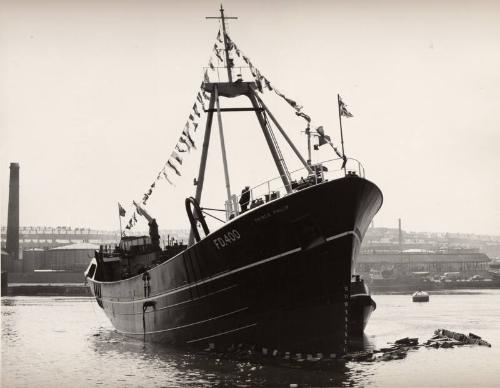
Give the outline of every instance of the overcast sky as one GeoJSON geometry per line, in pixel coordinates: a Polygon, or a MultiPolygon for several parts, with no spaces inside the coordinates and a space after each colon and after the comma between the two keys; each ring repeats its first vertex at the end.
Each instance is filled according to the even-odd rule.
{"type": "MultiPolygon", "coordinates": [[[[268,79],[284,93],[304,105],[304,109],[339,145],[336,94],[340,93],[355,117],[344,121],[346,154],[363,161],[369,179],[381,187],[385,201],[374,225],[395,227],[400,216],[406,230],[500,234],[500,1],[369,1],[225,1],[226,14],[240,17],[229,24],[229,35],[268,79]]],[[[21,163],[21,225],[80,226],[107,229],[118,229],[117,200],[129,211],[132,199],[140,199],[172,152],[192,106],[219,27],[218,21],[204,19],[216,15],[220,3],[207,1],[48,1],[1,0],[0,7],[0,129],[1,225],[7,224],[9,162],[21,163]]],[[[223,117],[233,193],[277,175],[254,115],[229,113],[223,117]]],[[[194,193],[192,179],[196,176],[201,147],[187,155],[175,188],[160,180],[148,206],[162,228],[186,227],[183,198],[194,193]]],[[[225,189],[218,147],[213,148],[209,156],[204,206],[223,207],[225,189]]],[[[305,153],[304,122],[271,92],[263,96],[292,138],[305,153]]],[[[323,149],[315,158],[334,158],[331,150],[323,149]]],[[[197,131],[195,141],[201,146],[203,129],[197,131]]],[[[300,165],[295,159],[290,159],[290,170],[300,165]]],[[[216,130],[211,144],[218,145],[216,130]]],[[[248,107],[246,100],[232,102],[248,107]]]]}

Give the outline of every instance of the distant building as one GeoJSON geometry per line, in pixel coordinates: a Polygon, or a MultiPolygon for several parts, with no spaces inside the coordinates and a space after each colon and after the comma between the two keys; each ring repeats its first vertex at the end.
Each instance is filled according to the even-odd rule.
{"type": "MultiPolygon", "coordinates": [[[[120,236],[119,231],[104,231],[87,228],[76,228],[61,226],[57,227],[37,226],[24,226],[19,228],[19,244],[22,250],[27,250],[33,248],[37,248],[48,249],[74,243],[80,243],[109,244],[118,243],[120,236]]],[[[2,246],[5,244],[7,236],[7,227],[1,227],[1,236],[2,246]]]]}
{"type": "Polygon", "coordinates": [[[31,272],[37,270],[53,270],[73,272],[83,272],[89,264],[94,255],[95,250],[99,249],[98,245],[87,243],[77,243],[46,250],[34,248],[24,251],[23,272],[31,272]]]}
{"type": "Polygon", "coordinates": [[[401,253],[396,251],[388,252],[375,252],[369,253],[365,252],[359,255],[356,270],[356,272],[367,277],[371,270],[383,271],[386,270],[392,271],[394,276],[407,276],[415,272],[429,272],[430,275],[441,275],[446,272],[459,272],[465,277],[477,274],[486,274],[488,270],[491,259],[483,253],[475,252],[471,252],[471,250],[454,250],[450,252],[433,252],[425,250],[412,249],[401,253]]]}

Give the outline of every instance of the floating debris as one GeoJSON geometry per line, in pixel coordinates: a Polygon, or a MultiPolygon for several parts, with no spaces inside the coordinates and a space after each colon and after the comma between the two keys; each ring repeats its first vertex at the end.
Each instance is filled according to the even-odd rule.
{"type": "Polygon", "coordinates": [[[405,337],[405,338],[395,341],[395,344],[405,346],[417,346],[418,344],[418,338],[413,338],[405,337]]]}
{"type": "Polygon", "coordinates": [[[491,344],[484,340],[480,337],[470,332],[468,336],[464,334],[444,329],[439,329],[434,332],[434,336],[426,342],[424,346],[429,347],[440,348],[451,348],[455,346],[472,345],[477,345],[491,347],[491,344]]]}
{"type": "Polygon", "coordinates": [[[258,348],[241,344],[237,346],[232,345],[224,352],[216,351],[214,347],[209,346],[204,352],[212,357],[232,359],[239,361],[248,361],[249,370],[254,372],[255,368],[251,363],[274,364],[294,368],[321,368],[341,362],[374,362],[404,359],[409,351],[417,350],[421,347],[448,348],[465,345],[477,345],[491,347],[489,343],[477,335],[472,333],[468,335],[444,329],[438,329],[430,339],[419,345],[419,338],[405,337],[397,340],[385,347],[378,349],[351,352],[341,355],[332,353],[327,357],[321,353],[311,354],[284,352],[275,349],[271,352],[268,348],[258,348]]]}

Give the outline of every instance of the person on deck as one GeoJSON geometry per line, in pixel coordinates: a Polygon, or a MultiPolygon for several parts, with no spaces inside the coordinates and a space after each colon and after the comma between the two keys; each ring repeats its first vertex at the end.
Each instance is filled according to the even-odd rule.
{"type": "Polygon", "coordinates": [[[242,190],[240,198],[239,203],[241,207],[241,213],[243,213],[246,211],[247,211],[250,200],[250,187],[248,186],[244,186],[246,187],[242,190]]]}

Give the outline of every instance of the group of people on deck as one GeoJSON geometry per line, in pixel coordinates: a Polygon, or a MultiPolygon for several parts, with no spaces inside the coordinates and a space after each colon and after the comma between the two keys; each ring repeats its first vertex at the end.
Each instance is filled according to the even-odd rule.
{"type": "MultiPolygon", "coordinates": [[[[324,178],[322,173],[329,170],[325,167],[320,165],[312,165],[313,171],[305,180],[303,177],[298,181],[292,181],[291,186],[293,190],[300,190],[315,184],[322,182],[324,178]]],[[[249,186],[245,186],[242,191],[240,196],[239,203],[241,210],[241,214],[247,211],[249,207],[251,199],[251,194],[249,186]]]]}

